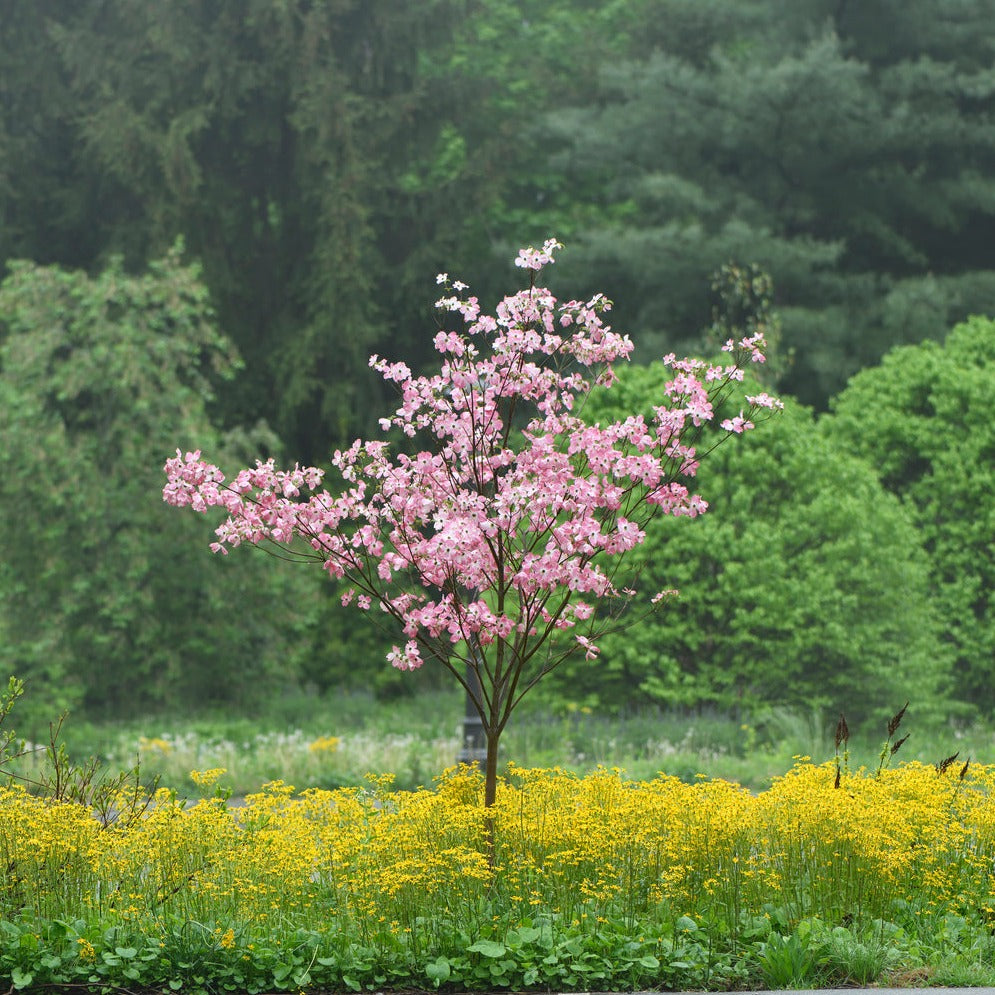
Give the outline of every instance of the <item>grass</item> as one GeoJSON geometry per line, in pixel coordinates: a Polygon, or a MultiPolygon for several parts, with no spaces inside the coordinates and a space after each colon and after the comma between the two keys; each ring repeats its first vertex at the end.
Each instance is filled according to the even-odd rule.
{"type": "MultiPolygon", "coordinates": [[[[146,782],[159,775],[162,785],[193,798],[205,795],[189,778],[190,770],[225,768],[221,784],[238,797],[257,790],[269,780],[280,779],[300,789],[363,785],[367,773],[393,773],[395,787],[409,789],[426,784],[456,760],[461,744],[463,699],[455,692],[435,692],[385,703],[363,694],[290,697],[274,705],[272,716],[254,719],[217,715],[144,719],[100,725],[81,724],[70,717],[62,736],[73,758],[96,756],[111,769],[126,769],[139,760],[146,782]]],[[[772,708],[762,716],[735,719],[722,714],[645,711],[621,717],[597,715],[581,709],[566,709],[555,715],[535,706],[520,709],[502,739],[503,756],[527,767],[559,767],[583,774],[601,766],[622,768],[632,779],[649,779],[661,771],[691,783],[699,774],[734,781],[756,791],[766,788],[800,756],[824,759],[833,753],[832,725],[815,714],[772,708]]],[[[995,761],[995,737],[989,729],[947,727],[926,730],[916,727],[897,758],[934,763],[956,751],[979,762],[995,761]]],[[[858,737],[865,747],[852,750],[852,766],[876,766],[881,739],[873,733],[858,737]]],[[[30,776],[45,760],[40,753],[22,760],[21,771],[30,776]]]]}

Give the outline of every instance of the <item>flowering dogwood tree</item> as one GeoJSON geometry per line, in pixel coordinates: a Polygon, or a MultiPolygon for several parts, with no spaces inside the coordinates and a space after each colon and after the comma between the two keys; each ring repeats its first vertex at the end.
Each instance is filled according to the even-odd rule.
{"type": "MultiPolygon", "coordinates": [[[[278,543],[285,554],[318,561],[331,578],[348,584],[342,601],[395,618],[405,637],[387,656],[393,666],[410,671],[429,661],[447,668],[473,699],[486,741],[485,805],[494,802],[499,740],[518,701],[571,652],[596,660],[599,636],[615,626],[619,612],[637,593],[621,579],[626,553],[643,541],[655,515],[694,517],[706,511],[707,502],[687,488],[702,455],[696,446],[719,401],[747,363],[764,361],[762,334],[726,343],[727,365],[665,357],[673,374],[650,421],[637,414],[610,424],[587,424],[580,415],[583,398],[593,388],[609,388],[614,380],[612,364],[629,356],[633,343],[604,322],[612,304],[600,294],[587,301],[560,302],[535,279],[561,246],[551,239],[539,250],[523,249],[515,262],[529,273],[529,287],[501,301],[493,315],[484,314],[464,283],[438,276],[446,294],[436,305],[458,328],[437,332],[434,345],[442,357],[441,370],[434,376],[414,376],[406,365],[372,357],[371,366],[400,390],[400,406],[380,427],[429,444],[358,441],[331,460],[341,485],[329,491],[321,468],[276,469],[271,459],[228,479],[198,452],[181,453],[166,463],[165,501],[202,512],[218,506],[229,516],[216,531],[215,553],[243,544],[278,543]]],[[[780,403],[762,392],[747,398],[747,408],[725,421],[706,449],[751,427],[780,403]]],[[[647,601],[654,605],[671,592],[656,592],[647,601]]]]}

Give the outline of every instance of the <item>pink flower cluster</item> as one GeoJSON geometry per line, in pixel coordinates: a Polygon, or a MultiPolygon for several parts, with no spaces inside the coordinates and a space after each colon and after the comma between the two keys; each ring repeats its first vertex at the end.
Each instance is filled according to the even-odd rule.
{"type": "MultiPolygon", "coordinates": [[[[607,425],[587,424],[573,412],[579,396],[614,379],[612,364],[629,356],[633,343],[604,322],[612,304],[600,294],[587,301],[559,302],[548,289],[535,286],[504,299],[492,315],[482,314],[476,297],[449,296],[436,303],[442,313],[457,319],[457,327],[439,331],[433,342],[442,359],[438,375],[414,377],[406,365],[372,357],[370,364],[399,389],[399,405],[380,427],[432,441],[418,453],[394,452],[387,441],[359,441],[334,455],[332,463],[343,484],[333,493],[323,487],[324,471],[314,468],[277,469],[271,460],[241,471],[230,481],[198,452],[180,453],[166,462],[165,501],[199,511],[218,506],[227,514],[210,548],[219,553],[243,543],[274,542],[322,563],[328,574],[351,585],[342,602],[377,607],[398,620],[407,640],[389,653],[390,662],[403,670],[419,667],[426,652],[444,658],[447,645],[462,643],[518,661],[530,659],[539,645],[568,630],[588,659],[598,656],[597,636],[606,628],[594,605],[603,598],[630,598],[634,592],[614,588],[613,563],[644,540],[647,523],[657,514],[694,517],[708,509],[705,501],[686,486],[697,470],[696,437],[713,415],[713,400],[728,383],[742,378],[742,361],[763,361],[763,342],[756,337],[727,345],[735,360],[726,367],[666,356],[673,375],[650,421],[637,414],[607,425]]],[[[729,433],[752,429],[751,413],[780,403],[764,394],[748,399],[749,409],[722,423],[729,433]]],[[[541,251],[523,249],[515,263],[536,272],[550,262],[559,244],[550,238],[541,251]]]]}
{"type": "Polygon", "coordinates": [[[564,247],[556,239],[548,239],[544,244],[541,250],[536,250],[531,247],[520,250],[515,262],[516,266],[536,271],[540,270],[543,266],[553,262],[553,252],[564,247]]]}

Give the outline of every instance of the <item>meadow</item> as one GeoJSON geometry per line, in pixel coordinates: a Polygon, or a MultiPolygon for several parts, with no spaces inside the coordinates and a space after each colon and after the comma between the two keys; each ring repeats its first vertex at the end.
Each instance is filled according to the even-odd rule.
{"type": "MultiPolygon", "coordinates": [[[[871,984],[944,986],[994,984],[995,766],[984,763],[984,731],[946,729],[964,752],[924,740],[919,749],[939,749],[936,761],[917,759],[913,736],[896,754],[897,724],[864,748],[810,716],[773,713],[752,722],[720,716],[640,715],[616,720],[568,710],[554,721],[529,712],[507,738],[508,765],[493,810],[484,810],[479,774],[450,764],[458,746],[459,697],[444,695],[382,707],[365,698],[305,707],[284,730],[214,718],[181,725],[67,728],[60,790],[32,791],[14,778],[0,794],[0,977],[22,992],[53,985],[214,993],[228,991],[757,989],[871,984]],[[110,805],[81,805],[64,786],[82,771],[67,758],[81,745],[100,746],[104,771],[141,753],[141,775],[116,783],[110,805]]],[[[103,774],[85,774],[91,795],[103,774]]]]}
{"type": "MultiPolygon", "coordinates": [[[[460,750],[464,701],[459,693],[445,689],[382,702],[367,694],[292,695],[273,701],[267,714],[249,718],[227,713],[163,716],[92,725],[70,716],[59,734],[73,759],[96,757],[107,770],[125,770],[140,762],[144,784],[151,785],[154,778],[183,797],[198,798],[210,793],[191,782],[189,771],[224,768],[218,785],[239,797],[258,790],[267,781],[280,779],[301,789],[364,786],[367,774],[393,773],[395,787],[408,790],[427,785],[455,761],[460,750]]],[[[567,703],[554,711],[528,701],[517,712],[502,741],[503,756],[527,767],[558,767],[582,774],[603,767],[619,767],[632,779],[651,779],[661,772],[692,782],[701,774],[734,781],[755,791],[765,789],[801,755],[823,760],[833,754],[834,716],[774,706],[756,715],[731,716],[722,712],[646,710],[610,716],[567,703]]],[[[923,720],[913,706],[902,730],[911,732],[896,758],[934,763],[955,752],[982,762],[995,761],[995,732],[989,726],[923,720]]],[[[854,763],[873,765],[886,730],[881,723],[856,731],[849,744],[854,763]]],[[[37,775],[47,762],[42,742],[17,767],[24,775],[37,775]]]]}

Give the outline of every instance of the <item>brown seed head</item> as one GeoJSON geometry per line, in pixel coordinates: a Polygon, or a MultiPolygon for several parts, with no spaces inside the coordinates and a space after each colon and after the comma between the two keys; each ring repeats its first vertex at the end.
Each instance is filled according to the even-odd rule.
{"type": "Polygon", "coordinates": [[[898,728],[909,704],[908,700],[903,707],[893,716],[888,725],[888,734],[889,738],[893,735],[898,728]]]}
{"type": "Polygon", "coordinates": [[[835,748],[838,750],[841,744],[847,744],[849,737],[849,731],[844,714],[840,712],[840,717],[836,728],[835,737],[835,748]]]}
{"type": "Polygon", "coordinates": [[[959,756],[959,751],[954,754],[946,758],[936,765],[937,772],[942,775],[959,756]]]}

